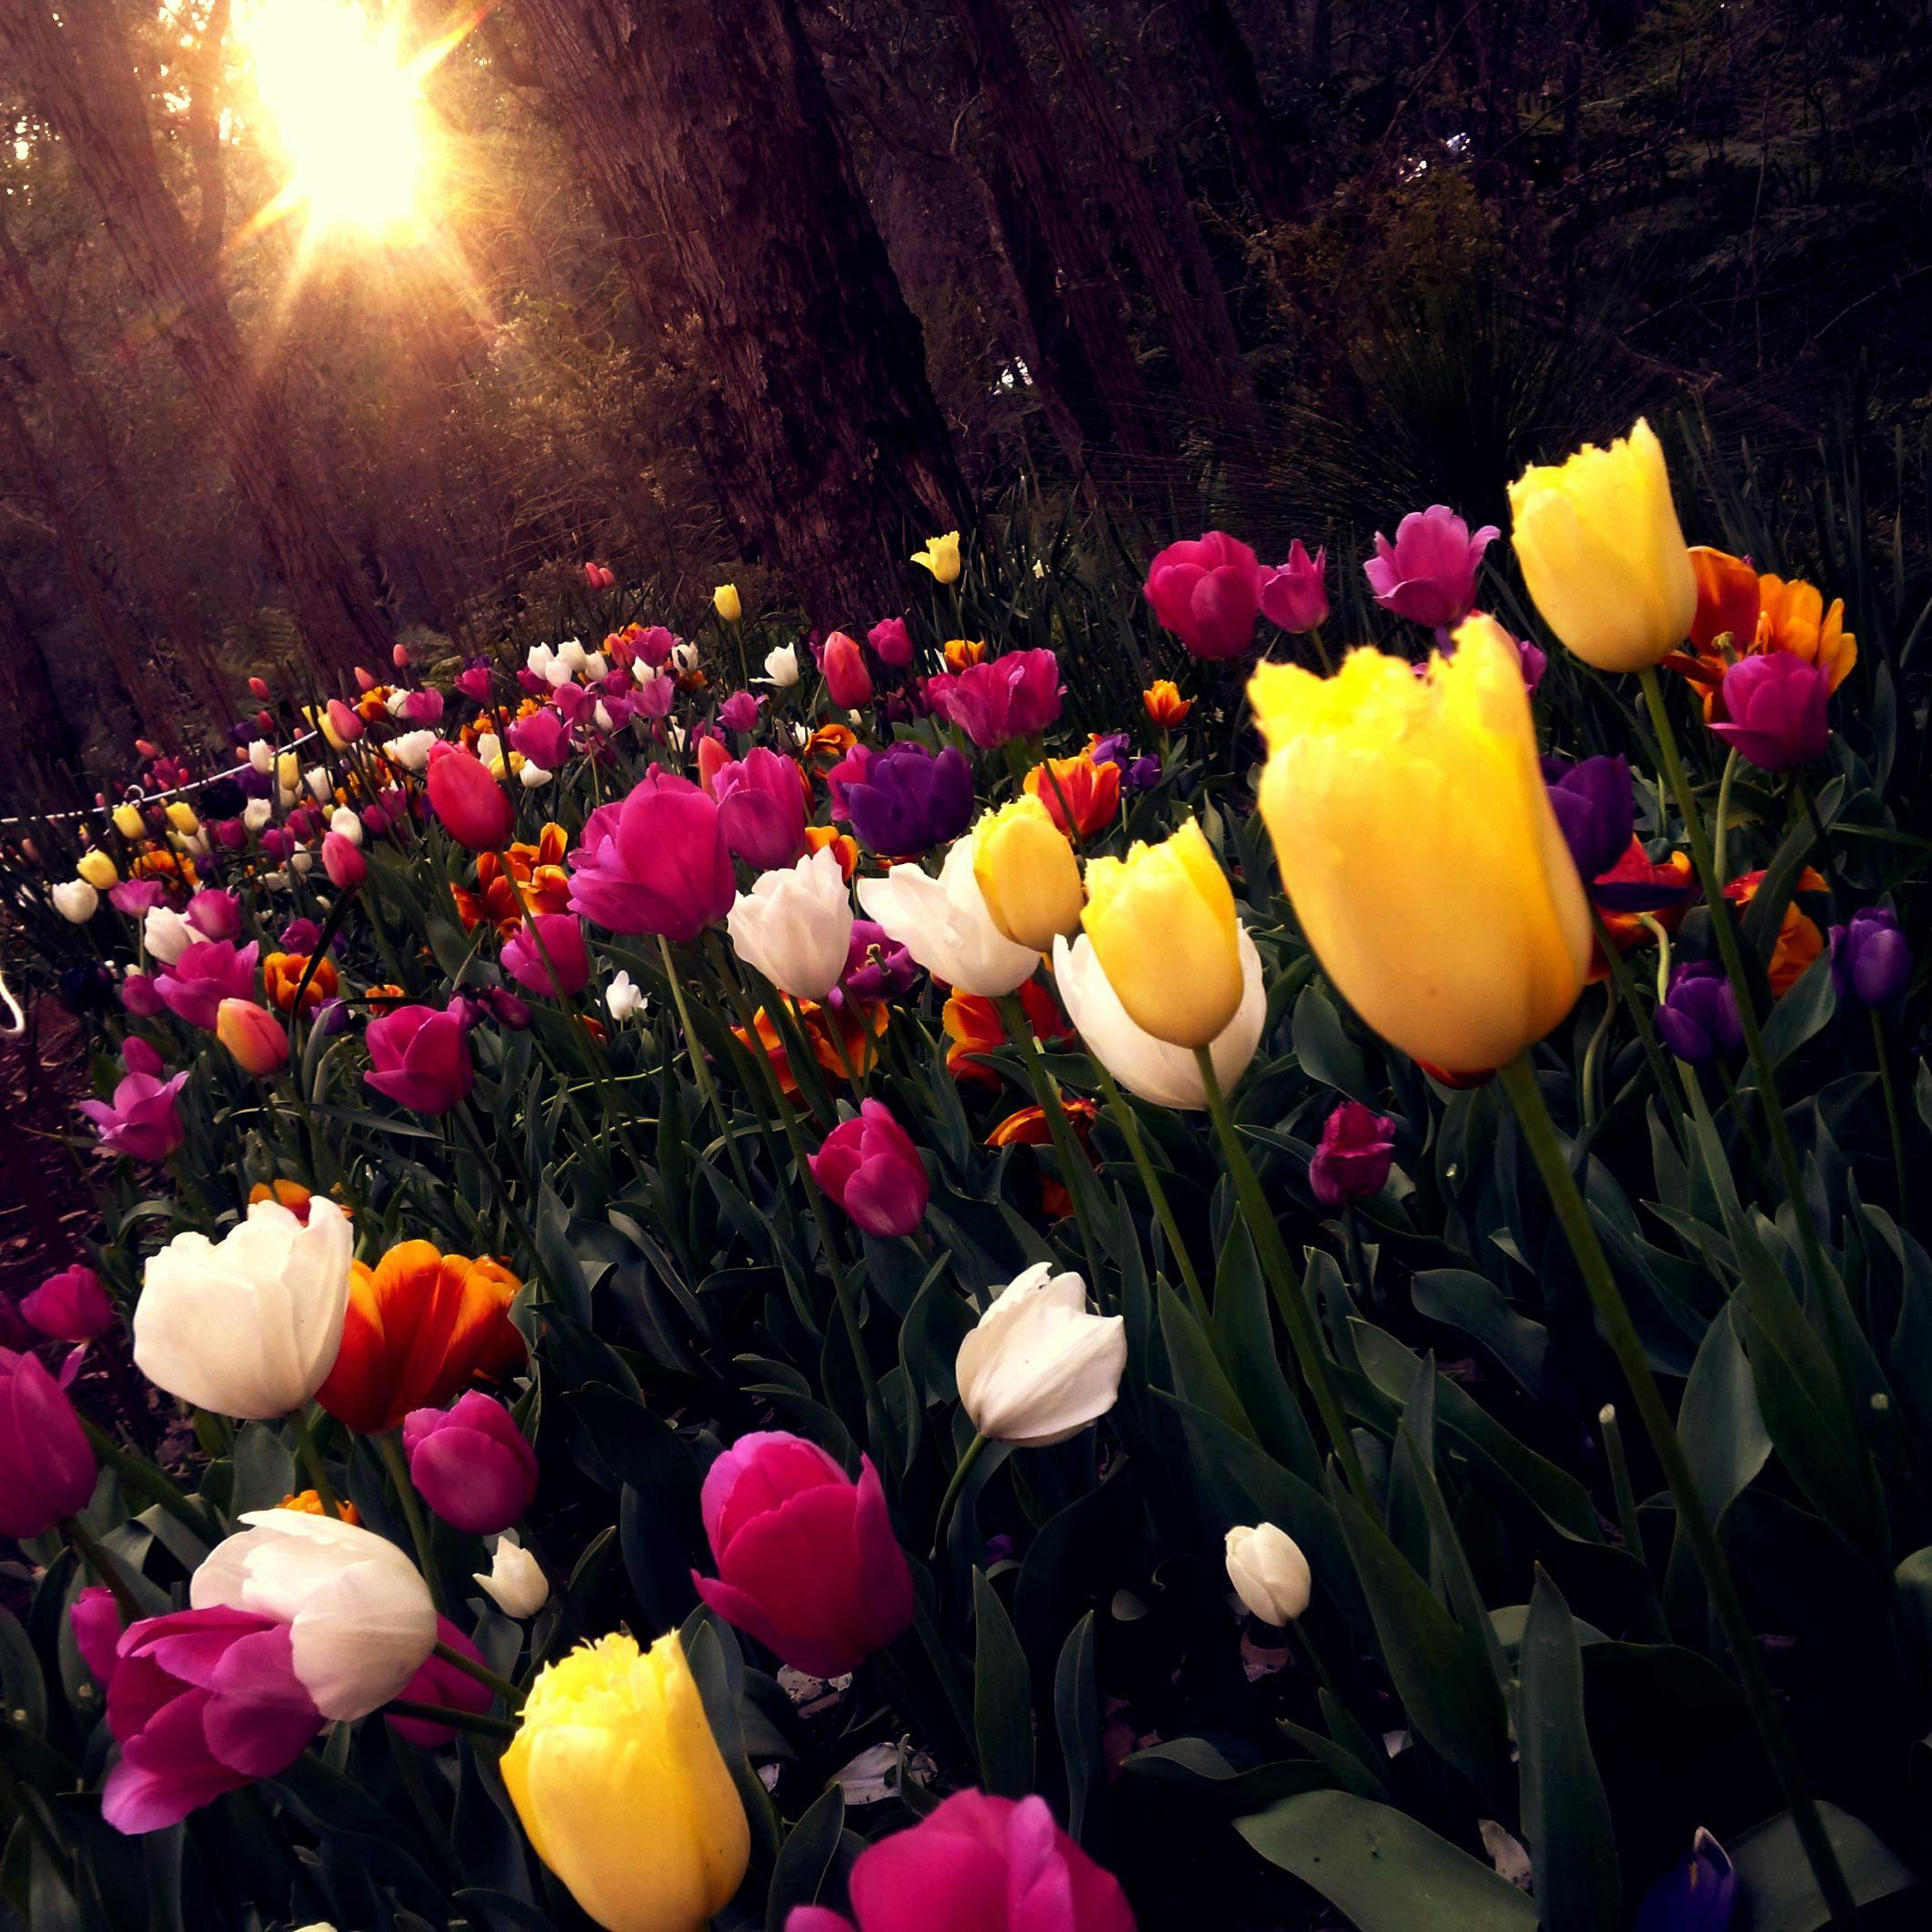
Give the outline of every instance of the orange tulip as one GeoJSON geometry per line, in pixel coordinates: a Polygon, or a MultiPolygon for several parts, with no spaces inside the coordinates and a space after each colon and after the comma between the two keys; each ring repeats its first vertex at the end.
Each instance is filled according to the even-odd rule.
{"type": "Polygon", "coordinates": [[[802,760],[808,768],[823,768],[838,763],[857,743],[856,736],[849,726],[836,721],[820,726],[813,731],[802,749],[802,760]]]}
{"type": "MultiPolygon", "coordinates": [[[[277,1178],[273,1182],[255,1183],[251,1188],[247,1199],[249,1204],[272,1200],[291,1212],[306,1226],[313,1196],[311,1189],[297,1182],[277,1178]]],[[[353,1209],[345,1206],[341,1209],[345,1216],[352,1216],[353,1209]]]]}
{"type": "Polygon", "coordinates": [[[1844,600],[1836,598],[1826,611],[1821,592],[1806,582],[1785,580],[1767,573],[1760,578],[1761,606],[1755,649],[1785,651],[1826,670],[1835,692],[1857,661],[1856,637],[1843,629],[1844,600]]]}
{"type": "MultiPolygon", "coordinates": [[[[1052,1136],[1042,1107],[1035,1103],[1011,1113],[995,1125],[985,1137],[984,1144],[991,1148],[1047,1145],[1052,1136]]],[[[1091,1130],[1098,1114],[1097,1103],[1089,1099],[1061,1092],[1062,1106],[1077,1134],[1083,1140],[1091,1130]]]]}
{"type": "MultiPolygon", "coordinates": [[[[886,1031],[890,1016],[883,1001],[863,1002],[847,1000],[836,1010],[810,1001],[787,1001],[796,1025],[811,1049],[814,1061],[828,1078],[835,1082],[848,1079],[848,1067],[861,1074],[870,1072],[878,1060],[878,1040],[886,1031]]],[[[768,1056],[787,1098],[798,1099],[800,1093],[777,1021],[761,1005],[754,1015],[759,1045],[768,1056]]],[[[745,1028],[733,1027],[734,1036],[749,1048],[752,1040],[745,1028]]]]}
{"type": "Polygon", "coordinates": [[[1713,651],[1717,637],[1729,636],[1735,652],[1750,650],[1756,636],[1760,600],[1758,575],[1748,562],[1710,547],[1696,546],[1688,550],[1697,590],[1697,604],[1690,632],[1690,641],[1699,654],[1713,651]]]}
{"type": "Polygon", "coordinates": [[[956,639],[946,641],[943,646],[943,657],[947,669],[956,674],[984,661],[988,648],[984,641],[956,639]]]}
{"type": "MultiPolygon", "coordinates": [[[[327,1514],[317,1492],[312,1488],[286,1495],[277,1506],[282,1509],[320,1516],[327,1514]]],[[[340,1499],[335,1513],[341,1522],[359,1526],[362,1520],[355,1504],[346,1499],[340,1499]]]]}
{"type": "Polygon", "coordinates": [[[808,825],[804,830],[808,853],[829,848],[838,861],[843,879],[849,882],[856,872],[859,858],[859,850],[855,840],[834,826],[808,825]]]}
{"type": "MultiPolygon", "coordinates": [[[[276,951],[267,954],[263,966],[265,991],[271,1004],[281,1013],[293,1011],[297,990],[309,965],[309,954],[276,951]]],[[[305,1014],[313,1013],[324,1001],[337,994],[339,978],[335,963],[326,956],[319,960],[302,996],[302,1010],[305,1014]]]]}
{"type": "MultiPolygon", "coordinates": [[[[563,864],[569,836],[559,824],[546,823],[537,843],[518,842],[508,847],[509,869],[533,911],[539,915],[563,912],[568,908],[569,877],[563,864]]],[[[487,919],[501,939],[514,937],[523,919],[510,879],[503,873],[503,855],[487,850],[477,855],[477,891],[452,885],[452,894],[467,933],[487,919]]]]}
{"type": "Polygon", "coordinates": [[[387,707],[391,687],[377,684],[371,686],[361,693],[355,708],[364,720],[372,720],[387,717],[387,707]]]}
{"type": "MultiPolygon", "coordinates": [[[[972,1082],[998,1089],[1001,1078],[989,1062],[989,1056],[1005,1043],[1008,1035],[993,1001],[955,990],[946,1002],[941,1021],[949,1041],[946,1052],[946,1066],[956,1081],[972,1082]]],[[[1037,1040],[1051,1047],[1070,1042],[1075,1035],[1053,995],[1037,981],[1028,981],[1019,990],[1019,998],[1037,1040]]]]}
{"type": "MultiPolygon", "coordinates": [[[[1816,923],[1798,907],[1795,900],[1786,905],[1766,974],[1774,998],[1782,998],[1824,950],[1825,940],[1816,923]]],[[[1750,903],[1766,875],[1761,869],[1735,879],[1724,888],[1725,894],[1741,911],[1750,903]]],[[[1796,891],[1822,893],[1828,890],[1825,880],[1816,870],[1807,866],[1797,882],[1796,891]]]]}
{"type": "Polygon", "coordinates": [[[1040,800],[1062,835],[1084,840],[1110,826],[1119,812],[1121,768],[1115,763],[1096,764],[1086,752],[1069,758],[1050,760],[1046,764],[1034,766],[1025,776],[1024,790],[1040,800]]]}
{"type": "Polygon", "coordinates": [[[1192,708],[1192,700],[1183,698],[1172,679],[1159,679],[1142,693],[1147,717],[1155,727],[1163,730],[1176,728],[1185,720],[1192,708]]]}
{"type": "Polygon", "coordinates": [[[525,1362],[527,1346],[507,1313],[521,1283],[494,1259],[444,1255],[428,1242],[413,1239],[389,1249],[373,1269],[358,1261],[351,1270],[349,1301],[339,1354],[317,1399],[327,1412],[358,1433],[376,1434],[397,1426],[412,1408],[444,1405],[476,1379],[494,1379],[525,1362]]]}

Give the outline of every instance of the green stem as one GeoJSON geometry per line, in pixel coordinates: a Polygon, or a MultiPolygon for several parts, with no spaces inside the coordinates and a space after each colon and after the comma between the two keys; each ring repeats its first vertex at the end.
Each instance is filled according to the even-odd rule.
{"type": "MultiPolygon", "coordinates": [[[[1599,949],[1603,955],[1612,985],[1633,1019],[1660,1102],[1660,1111],[1675,1138],[1678,1133],[1675,1109],[1665,1102],[1670,1091],[1670,1072],[1650,1015],[1636,993],[1635,982],[1626,961],[1598,911],[1593,906],[1590,912],[1599,949]]],[[[1657,938],[1660,947],[1660,987],[1666,991],[1670,940],[1661,926],[1645,915],[1645,921],[1657,938]]]]}
{"type": "Polygon", "coordinates": [[[397,1697],[383,1707],[385,1715],[417,1718],[485,1736],[508,1739],[515,1736],[519,1726],[515,1722],[472,1711],[397,1697]]]}
{"type": "Polygon", "coordinates": [[[525,1695],[515,1683],[443,1642],[438,1641],[433,1647],[433,1655],[460,1672],[489,1688],[514,1710],[520,1708],[525,1695]]]}
{"type": "Polygon", "coordinates": [[[1614,1404],[1605,1404],[1600,1410],[1599,1418],[1624,1545],[1640,1561],[1644,1561],[1645,1550],[1636,1503],[1620,1425],[1614,1404]]]}
{"type": "Polygon", "coordinates": [[[1045,1121],[1072,1202],[1086,1265],[1088,1283],[1098,1292],[1100,1251],[1092,1224],[1089,1195],[1092,1172],[1065,1112],[1057,1085],[1047,1072],[1022,1003],[1011,992],[994,1000],[1008,1035],[1022,1062],[1045,1121]]]}
{"type": "Polygon", "coordinates": [[[325,1514],[339,1522],[343,1514],[341,1503],[327,1475],[323,1459],[307,1421],[304,1406],[298,1405],[289,1412],[289,1420],[297,1439],[298,1457],[306,1467],[325,1514]]]}
{"type": "Polygon", "coordinates": [[[1312,1311],[1303,1295],[1275,1217],[1235,1130],[1207,1046],[1194,1050],[1208,1108],[1246,1221],[1301,1368],[1352,1493],[1365,1502],[1371,1494],[1348,1425],[1345,1414],[1328,1371],[1327,1360],[1312,1311]]]}
{"type": "Polygon", "coordinates": [[[1722,773],[1716,804],[1714,835],[1714,870],[1720,881],[1726,876],[1726,859],[1729,828],[1729,810],[1734,780],[1741,760],[1741,753],[1734,747],[1729,750],[1722,773]]]}
{"type": "Polygon", "coordinates": [[[166,1473],[124,1448],[84,1414],[78,1417],[98,1460],[111,1467],[125,1484],[139,1489],[206,1542],[210,1540],[211,1524],[166,1473]]]}
{"type": "MultiPolygon", "coordinates": [[[[685,1037],[688,1052],[701,1098],[718,1123],[734,1178],[747,1204],[755,1207],[755,1198],[731,1123],[725,1114],[711,1072],[693,1024],[681,980],[667,941],[661,934],[658,937],[661,964],[685,1037]]],[[[753,1057],[770,1058],[761,1054],[755,1028],[750,1032],[753,1057]]]]}
{"type": "Polygon", "coordinates": [[[943,1542],[950,1517],[968,1477],[988,1444],[989,1438],[976,1432],[955,1468],[941,1500],[935,1519],[931,1560],[937,1560],[943,1542]]]}
{"type": "Polygon", "coordinates": [[[468,1100],[460,1101],[451,1112],[501,1210],[534,1264],[541,1267],[540,1259],[533,1229],[511,1196],[495,1160],[485,1144],[472,1113],[468,1100]]]}
{"type": "Polygon", "coordinates": [[[444,1607],[428,1527],[418,1499],[398,1432],[388,1431],[373,1437],[374,1444],[394,1486],[433,1605],[440,1613],[444,1607]]]}
{"type": "Polygon", "coordinates": [[[1617,1005],[1613,990],[1606,989],[1603,1012],[1587,1043],[1580,1077],[1585,1135],[1593,1132],[1601,1109],[1598,1090],[1604,1045],[1617,1005]]]}
{"type": "Polygon", "coordinates": [[[64,1530],[97,1581],[106,1585],[112,1594],[125,1625],[142,1620],[146,1614],[118,1562],[76,1515],[65,1520],[64,1530]]]}
{"type": "Polygon", "coordinates": [[[1109,1070],[1093,1055],[1093,1061],[1103,1094],[1128,1144],[1132,1161],[1197,1313],[1205,1321],[1210,1313],[1207,1298],[1158,1172],[1146,1152],[1136,1115],[1109,1070]]]}
{"type": "Polygon", "coordinates": [[[1752,1628],[1672,1419],[1662,1399],[1633,1319],[1618,1288],[1567,1161],[1526,1052],[1499,1069],[1498,1079],[1506,1092],[1590,1295],[1601,1331],[1617,1360],[1665,1476],[1684,1531],[1700,1570],[1768,1756],[1835,1926],[1848,1929],[1856,1924],[1855,1905],[1776,1701],[1752,1628]]]}

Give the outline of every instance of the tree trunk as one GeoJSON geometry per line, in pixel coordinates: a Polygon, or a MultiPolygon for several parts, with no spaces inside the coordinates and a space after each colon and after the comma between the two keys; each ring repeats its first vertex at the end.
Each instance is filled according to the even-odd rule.
{"type": "Polygon", "coordinates": [[[649,325],[666,335],[694,325],[714,387],[708,400],[707,462],[741,555],[774,564],[820,622],[853,622],[904,576],[902,537],[956,526],[965,499],[946,428],[927,380],[922,334],[906,304],[857,182],[822,77],[791,0],[518,0],[540,73],[649,325]]]}
{"type": "Polygon", "coordinates": [[[1247,367],[1237,358],[1232,364],[1217,348],[1206,309],[1223,299],[1218,285],[1211,292],[1189,287],[1177,237],[1166,227],[1153,195],[1121,131],[1122,116],[1093,59],[1082,22],[1070,0],[1036,0],[1061,57],[1064,79],[1086,128],[1108,202],[1157,311],[1183,387],[1206,428],[1223,424],[1258,433],[1259,415],[1247,367]]]}
{"type": "Polygon", "coordinates": [[[1226,129],[1233,154],[1258,213],[1270,225],[1283,225],[1296,218],[1297,198],[1274,126],[1261,89],[1250,50],[1227,0],[1182,0],[1180,11],[1207,82],[1211,99],[1226,129]]]}
{"type": "Polygon", "coordinates": [[[32,634],[27,619],[4,579],[0,577],[0,800],[15,811],[24,808],[51,810],[74,803],[81,765],[80,744],[68,716],[52,690],[45,659],[32,634]]]}
{"type": "Polygon", "coordinates": [[[0,43],[100,206],[106,227],[141,293],[166,327],[172,350],[217,435],[235,481],[254,513],[287,588],[296,623],[318,658],[339,666],[387,656],[393,639],[290,456],[287,442],[249,365],[213,266],[202,254],[159,171],[139,80],[112,0],[65,0],[57,20],[49,0],[0,0],[0,43]]]}
{"type": "Polygon", "coordinates": [[[1162,453],[1168,440],[1161,435],[1123,320],[1119,286],[1095,244],[1092,224],[1079,210],[1050,115],[1034,85],[1002,0],[953,0],[986,109],[993,124],[1000,153],[985,165],[987,183],[1052,382],[1072,408],[1096,459],[1111,450],[1142,457],[1162,453]]]}

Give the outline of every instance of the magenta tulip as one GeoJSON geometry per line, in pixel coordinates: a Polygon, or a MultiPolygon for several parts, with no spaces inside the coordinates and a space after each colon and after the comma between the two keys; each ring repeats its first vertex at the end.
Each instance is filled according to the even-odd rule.
{"type": "Polygon", "coordinates": [[[1117,1879],[1090,1858],[1068,1835],[1059,1829],[1044,1799],[1036,1795],[1016,1800],[966,1789],[951,1796],[918,1825],[872,1843],[854,1862],[848,1883],[853,1917],[817,1906],[793,1907],[785,1932],[1135,1932],[1136,1919],[1117,1879]]]}
{"type": "Polygon", "coordinates": [[[508,795],[478,758],[468,752],[453,752],[431,761],[427,772],[427,789],[430,807],[450,835],[472,851],[501,850],[511,839],[515,820],[514,809],[508,795]]]}
{"type": "Polygon", "coordinates": [[[155,978],[146,973],[129,971],[122,981],[119,991],[123,1009],[135,1018],[153,1018],[166,1010],[158,993],[155,978]]]}
{"type": "Polygon", "coordinates": [[[548,706],[508,726],[507,735],[510,748],[542,770],[556,772],[567,763],[573,750],[570,730],[560,710],[554,706],[548,706]]]}
{"type": "Polygon", "coordinates": [[[117,1665],[117,1645],[124,1627],[120,1612],[110,1587],[91,1584],[80,1592],[69,1608],[69,1620],[76,1650],[104,1694],[109,1689],[117,1665]]]}
{"type": "Polygon", "coordinates": [[[44,1337],[70,1343],[86,1343],[107,1332],[116,1320],[115,1308],[96,1273],[84,1263],[76,1263],[47,1278],[20,1300],[20,1312],[30,1326],[44,1337]]]}
{"type": "Polygon", "coordinates": [[[719,1577],[691,1576],[706,1604],[796,1669],[821,1678],[841,1675],[900,1635],[911,1623],[914,1603],[911,1574],[891,1528],[882,1485],[868,1457],[855,1484],[829,1454],[804,1439],[780,1431],[747,1434],[711,1465],[702,1488],[701,1513],[719,1577]]]}
{"type": "Polygon", "coordinates": [[[445,699],[440,691],[428,688],[418,688],[408,692],[404,699],[402,714],[405,721],[415,727],[428,727],[439,722],[445,711],[445,699]]]}
{"type": "Polygon", "coordinates": [[[504,968],[528,991],[558,999],[573,998],[582,991],[589,977],[589,964],[582,924],[569,913],[534,914],[535,938],[527,921],[503,947],[500,958],[504,968]]]}
{"type": "MultiPolygon", "coordinates": [[[[401,1699],[478,1714],[488,1712],[495,1696],[488,1685],[432,1653],[398,1695],[401,1699]]],[[[385,1723],[397,1735],[425,1749],[434,1749],[456,1740],[458,1727],[418,1717],[386,1714],[385,1723]]],[[[437,1616],[438,1642],[483,1666],[488,1663],[470,1638],[446,1616],[437,1616]]]]}
{"type": "Polygon", "coordinates": [[[740,760],[723,762],[713,774],[712,790],[728,850],[760,872],[790,866],[804,852],[807,793],[800,768],[786,756],[760,746],[740,760]]]}
{"type": "Polygon", "coordinates": [[[1327,621],[1331,608],[1325,586],[1325,548],[1318,548],[1312,558],[1301,539],[1293,540],[1284,564],[1263,571],[1260,599],[1261,611],[1273,625],[1291,633],[1313,632],[1327,621]]]}
{"type": "Polygon", "coordinates": [[[749,733],[756,729],[764,700],[745,689],[732,692],[719,706],[718,716],[719,723],[727,730],[740,733],[749,733]]]}
{"type": "Polygon", "coordinates": [[[1726,669],[1713,703],[1711,730],[1759,769],[1773,773],[1788,771],[1825,755],[1829,740],[1827,706],[1831,690],[1830,671],[1786,651],[1774,650],[1745,657],[1726,669]]]}
{"type": "Polygon", "coordinates": [[[474,1070],[462,1024],[455,1016],[421,1005],[408,1005],[369,1021],[366,1035],[372,1064],[364,1080],[385,1096],[415,1112],[430,1115],[445,1114],[467,1098],[474,1082],[474,1070]]]}
{"type": "Polygon", "coordinates": [[[1485,526],[1472,534],[1465,521],[1444,505],[1433,505],[1425,512],[1411,513],[1400,520],[1394,543],[1377,531],[1374,555],[1364,562],[1364,572],[1376,602],[1409,621],[1441,629],[1454,629],[1474,608],[1476,580],[1486,548],[1501,534],[1496,527],[1485,526]]]}
{"type": "Polygon", "coordinates": [[[240,904],[235,894],[223,890],[210,888],[196,891],[190,899],[185,911],[186,921],[205,939],[212,941],[233,941],[239,937],[242,924],[240,904]]]}
{"type": "Polygon", "coordinates": [[[350,891],[359,887],[367,878],[367,862],[361,850],[346,835],[331,830],[323,838],[321,851],[324,870],[331,882],[338,891],[350,891]]]}
{"type": "Polygon", "coordinates": [[[107,896],[116,909],[130,918],[138,921],[153,907],[163,902],[166,895],[163,887],[150,880],[125,880],[114,886],[107,896]]]}
{"type": "Polygon", "coordinates": [[[114,1827],[131,1836],[169,1826],[213,1799],[287,1768],[324,1726],[323,1718],[295,1669],[292,1625],[256,1613],[219,1606],[179,1611],[136,1623],[124,1633],[107,1697],[107,1721],[122,1754],[102,1789],[102,1816],[114,1827]]]}
{"type": "Polygon", "coordinates": [[[980,749],[995,749],[1015,739],[1038,735],[1061,715],[1061,686],[1056,655],[1050,649],[1024,649],[975,665],[956,676],[942,674],[927,680],[926,692],[935,712],[961,728],[980,749]]]}
{"type": "Polygon", "coordinates": [[[857,1116],[840,1122],[808,1162],[816,1183],[864,1231],[882,1237],[911,1234],[924,1216],[931,1189],[917,1148],[882,1102],[867,1099],[857,1116]]]}
{"type": "Polygon", "coordinates": [[[154,984],[160,1002],[185,1022],[204,1031],[214,1031],[220,1002],[228,998],[248,1000],[254,994],[258,945],[253,941],[238,950],[226,939],[188,945],[174,963],[164,970],[154,984]]]}
{"type": "Polygon", "coordinates": [[[185,1071],[164,1082],[150,1074],[129,1072],[116,1085],[112,1102],[92,1100],[80,1102],[78,1110],[96,1123],[103,1150],[140,1162],[162,1161],[182,1145],[186,1133],[179,1114],[176,1095],[188,1076],[185,1071]]]}
{"type": "Polygon", "coordinates": [[[1224,659],[1241,655],[1252,646],[1264,574],[1252,548],[1222,531],[1209,531],[1197,540],[1173,543],[1157,554],[1151,564],[1142,593],[1162,627],[1174,633],[1192,654],[1206,659],[1224,659]]]}
{"type": "Polygon", "coordinates": [[[870,702],[873,695],[872,681],[862,647],[850,636],[836,629],[826,639],[820,653],[820,664],[830,702],[845,709],[856,709],[870,702]]]}
{"type": "Polygon", "coordinates": [[[737,887],[717,803],[695,784],[656,767],[621,802],[600,807],[586,822],[579,845],[571,854],[570,909],[595,925],[620,933],[649,933],[688,942],[730,912],[737,887]]]}
{"type": "Polygon", "coordinates": [[[91,1497],[96,1477],[96,1458],[66,1394],[35,1355],[0,1347],[0,1536],[35,1537],[83,1508],[91,1497]]]}
{"type": "Polygon", "coordinates": [[[1333,1209],[1352,1200],[1378,1192],[1387,1181],[1393,1159],[1394,1122],[1357,1101],[1348,1100],[1337,1106],[1327,1118],[1308,1171],[1312,1191],[1320,1204],[1333,1209]]]}
{"type": "Polygon", "coordinates": [[[127,1072],[136,1072],[158,1076],[163,1072],[165,1062],[157,1050],[146,1040],[137,1035],[130,1035],[123,1041],[121,1056],[124,1070],[127,1072]]]}
{"type": "Polygon", "coordinates": [[[527,1511],[538,1492],[538,1464],[534,1452],[506,1406],[478,1390],[460,1394],[447,1410],[427,1407],[410,1411],[403,1423],[403,1439],[412,1482],[435,1513],[457,1529],[477,1535],[495,1535],[513,1525],[527,1511]]]}
{"type": "Polygon", "coordinates": [[[332,738],[343,745],[354,742],[361,736],[365,728],[363,719],[354,709],[339,699],[331,699],[327,705],[327,730],[332,738]]]}
{"type": "Polygon", "coordinates": [[[914,644],[903,618],[893,617],[883,619],[868,631],[867,643],[882,664],[894,669],[902,669],[911,664],[914,654],[914,644]]]}

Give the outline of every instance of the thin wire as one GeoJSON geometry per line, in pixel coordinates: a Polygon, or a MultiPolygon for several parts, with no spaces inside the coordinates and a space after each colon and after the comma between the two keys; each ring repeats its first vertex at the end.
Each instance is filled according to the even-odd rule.
{"type": "MultiPolygon", "coordinates": [[[[57,822],[98,817],[110,818],[116,806],[102,805],[77,810],[0,818],[0,828],[57,822]]],[[[231,772],[222,771],[165,791],[140,793],[141,804],[156,804],[202,790],[232,776],[231,772]]],[[[303,734],[272,754],[277,758],[297,750],[324,735],[318,730],[303,734]]]]}

